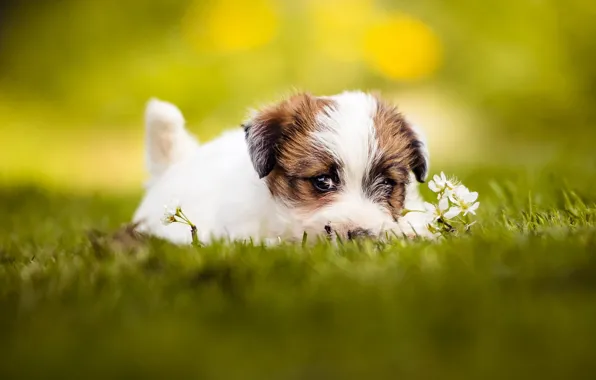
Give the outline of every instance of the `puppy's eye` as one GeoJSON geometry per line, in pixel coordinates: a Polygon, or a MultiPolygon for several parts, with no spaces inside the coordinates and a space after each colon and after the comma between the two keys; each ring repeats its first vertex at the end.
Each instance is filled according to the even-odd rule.
{"type": "Polygon", "coordinates": [[[336,189],[336,184],[330,175],[321,175],[311,178],[311,181],[315,189],[321,192],[327,192],[332,191],[336,189]]]}
{"type": "Polygon", "coordinates": [[[385,178],[382,182],[382,185],[388,187],[392,187],[396,186],[396,182],[393,180],[389,178],[385,178]]]}
{"type": "Polygon", "coordinates": [[[396,181],[393,180],[389,178],[384,178],[380,185],[383,193],[387,196],[390,196],[393,192],[394,189],[397,184],[396,181]]]}

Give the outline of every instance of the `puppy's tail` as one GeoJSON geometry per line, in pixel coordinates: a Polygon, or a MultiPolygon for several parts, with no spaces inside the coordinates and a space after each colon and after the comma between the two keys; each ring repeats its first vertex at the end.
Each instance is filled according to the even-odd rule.
{"type": "Polygon", "coordinates": [[[192,154],[198,146],[197,141],[186,131],[184,117],[178,108],[172,104],[155,99],[151,99],[147,104],[145,113],[146,133],[146,156],[147,166],[152,179],[159,177],[168,167],[192,154]]]}

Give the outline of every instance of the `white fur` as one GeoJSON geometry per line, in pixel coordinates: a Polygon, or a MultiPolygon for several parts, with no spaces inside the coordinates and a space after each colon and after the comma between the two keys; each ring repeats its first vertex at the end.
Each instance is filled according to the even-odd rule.
{"type": "MultiPolygon", "coordinates": [[[[361,181],[370,163],[370,158],[378,150],[372,118],[377,105],[374,97],[358,92],[350,92],[331,97],[338,106],[327,116],[321,116],[318,121],[325,129],[315,137],[321,144],[331,151],[343,162],[347,172],[345,190],[333,204],[309,215],[305,215],[273,199],[264,179],[259,179],[248,153],[244,132],[240,129],[225,133],[216,140],[199,146],[183,127],[184,119],[176,107],[170,104],[154,100],[147,105],[148,165],[152,177],[146,194],[133,218],[141,230],[177,243],[191,243],[191,236],[188,226],[176,223],[166,226],[161,223],[165,205],[176,199],[189,219],[197,226],[200,241],[208,242],[213,238],[252,239],[256,241],[300,240],[305,230],[311,237],[321,235],[326,224],[342,226],[351,225],[372,230],[376,233],[387,230],[392,231],[401,236],[402,232],[410,236],[414,234],[429,236],[425,227],[426,219],[422,213],[410,213],[395,223],[388,212],[365,197],[362,190],[361,181]],[[171,150],[164,152],[164,139],[171,150]]],[[[406,208],[423,210],[423,205],[414,179],[406,191],[406,208]]]]}
{"type": "MultiPolygon", "coordinates": [[[[372,95],[360,92],[346,92],[329,98],[334,101],[334,107],[317,117],[322,131],[316,133],[315,139],[341,162],[344,175],[339,200],[311,215],[306,221],[307,226],[319,230],[330,221],[332,226],[337,223],[350,227],[357,227],[372,231],[375,235],[384,231],[392,231],[409,235],[427,235],[427,229],[423,227],[427,222],[423,214],[411,213],[396,224],[387,209],[367,198],[362,187],[362,180],[370,169],[379,151],[373,119],[377,109],[377,101],[372,95]]],[[[423,210],[423,203],[419,195],[415,177],[411,176],[405,203],[407,209],[423,210]]],[[[415,132],[421,136],[420,129],[415,132]]],[[[428,161],[428,152],[424,154],[428,161]]]]}
{"type": "Polygon", "coordinates": [[[342,167],[342,187],[337,201],[311,215],[307,223],[314,228],[323,229],[326,224],[330,223],[334,231],[352,227],[357,227],[369,230],[376,234],[385,229],[390,229],[394,224],[393,218],[387,210],[371,201],[365,196],[362,181],[371,166],[378,149],[373,118],[377,108],[376,100],[370,95],[359,92],[348,92],[331,97],[334,102],[334,107],[319,115],[318,120],[321,130],[315,134],[315,140],[329,152],[333,154],[342,167]],[[347,227],[333,227],[336,222],[347,227]]]}
{"type": "Polygon", "coordinates": [[[171,165],[188,157],[198,148],[198,144],[194,138],[186,131],[184,117],[178,108],[172,104],[155,99],[151,99],[147,105],[145,114],[146,126],[147,166],[152,177],[157,177],[167,170],[171,165]]]}

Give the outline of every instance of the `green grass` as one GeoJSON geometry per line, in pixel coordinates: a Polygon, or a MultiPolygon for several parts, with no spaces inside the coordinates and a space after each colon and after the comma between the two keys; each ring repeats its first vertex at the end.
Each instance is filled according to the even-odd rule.
{"type": "Polygon", "coordinates": [[[118,378],[275,379],[416,379],[593,378],[596,365],[596,180],[570,168],[546,167],[539,170],[484,168],[451,171],[480,195],[481,206],[477,224],[470,235],[435,243],[421,241],[355,245],[302,247],[294,244],[271,248],[219,243],[204,248],[176,247],[157,240],[138,245],[110,235],[131,216],[139,197],[72,196],[26,187],[0,190],[0,378],[118,378]]]}

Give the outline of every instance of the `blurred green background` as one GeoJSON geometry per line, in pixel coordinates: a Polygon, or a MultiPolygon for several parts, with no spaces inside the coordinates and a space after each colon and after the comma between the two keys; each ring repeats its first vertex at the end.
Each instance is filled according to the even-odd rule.
{"type": "Polygon", "coordinates": [[[127,0],[83,0],[38,1],[1,0],[0,13],[0,185],[30,183],[74,191],[107,190],[117,192],[139,191],[144,178],[142,112],[148,97],[156,96],[180,105],[192,130],[205,142],[224,129],[238,126],[248,107],[257,107],[299,88],[322,96],[354,88],[380,90],[428,133],[435,171],[450,165],[537,165],[560,160],[589,170],[596,168],[596,158],[592,152],[596,106],[596,2],[589,0],[488,0],[420,1],[346,0],[127,0]]]}

